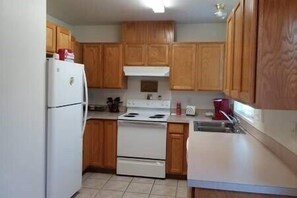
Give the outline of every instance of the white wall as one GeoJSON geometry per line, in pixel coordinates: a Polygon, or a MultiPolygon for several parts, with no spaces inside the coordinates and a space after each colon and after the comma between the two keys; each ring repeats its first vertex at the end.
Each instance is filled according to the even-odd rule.
{"type": "Polygon", "coordinates": [[[1,42],[0,49],[0,135],[0,198],[41,198],[45,197],[45,97],[45,45],[46,0],[32,0],[28,1],[14,0],[0,0],[0,28],[1,26],[0,37],[1,42]]]}
{"type": "Polygon", "coordinates": [[[198,41],[202,42],[215,41],[225,41],[226,29],[226,24],[224,23],[206,23],[204,24],[177,24],[176,27],[176,41],[181,42],[185,42],[198,41]]]}
{"type": "Polygon", "coordinates": [[[120,42],[121,38],[121,29],[119,25],[101,25],[97,26],[75,26],[73,29],[73,33],[78,41],[81,42],[120,42]]]}
{"type": "Polygon", "coordinates": [[[89,89],[89,99],[91,104],[95,104],[106,105],[106,101],[107,97],[121,97],[121,98],[125,105],[127,99],[146,99],[148,92],[140,92],[141,80],[154,80],[158,81],[158,93],[153,93],[153,99],[157,99],[158,95],[162,95],[162,99],[171,100],[172,102],[172,108],[175,108],[176,102],[180,101],[183,109],[187,105],[195,105],[199,109],[213,109],[212,99],[223,96],[223,94],[219,92],[194,92],[188,91],[190,92],[180,91],[171,91],[169,88],[169,78],[151,77],[128,77],[128,86],[127,90],[99,89],[89,89]]]}
{"type": "MultiPolygon", "coordinates": [[[[224,23],[213,23],[209,24],[176,24],[176,33],[175,38],[177,42],[199,41],[203,42],[208,41],[225,41],[225,35],[226,28],[224,23]]],[[[79,42],[121,42],[121,29],[120,25],[99,25],[97,26],[75,26],[72,28],[73,32],[79,42]]]]}
{"type": "Polygon", "coordinates": [[[74,26],[70,25],[71,24],[66,23],[63,21],[49,15],[46,15],[46,20],[56,24],[60,26],[64,27],[70,30],[72,31],[70,32],[73,32],[74,26]]]}

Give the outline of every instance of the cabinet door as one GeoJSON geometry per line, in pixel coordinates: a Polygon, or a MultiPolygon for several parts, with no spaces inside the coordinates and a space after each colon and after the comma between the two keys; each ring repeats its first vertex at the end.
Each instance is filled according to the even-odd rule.
{"type": "Polygon", "coordinates": [[[56,51],[56,32],[57,34],[56,30],[57,26],[54,24],[47,21],[46,32],[46,51],[51,53],[55,53],[56,51]]]}
{"type": "Polygon", "coordinates": [[[146,63],[146,45],[144,44],[126,44],[125,46],[124,55],[125,53],[124,65],[137,66],[145,65],[146,63]]]}
{"type": "Polygon", "coordinates": [[[183,148],[184,148],[183,159],[183,175],[187,175],[187,166],[188,168],[187,161],[187,142],[189,134],[189,124],[184,124],[184,140],[183,145],[184,143],[183,148]]]}
{"type": "Polygon", "coordinates": [[[221,91],[222,89],[223,79],[223,75],[224,53],[224,43],[207,43],[205,44],[198,44],[197,57],[198,62],[197,69],[197,86],[198,90],[221,91]]]}
{"type": "Polygon", "coordinates": [[[239,93],[241,86],[241,77],[242,61],[243,41],[243,16],[244,4],[244,0],[240,0],[240,1],[234,10],[234,30],[235,28],[234,37],[234,58],[232,71],[231,76],[231,94],[230,92],[231,97],[236,98],[234,99],[239,99],[239,93]]]}
{"type": "Polygon", "coordinates": [[[267,1],[259,0],[259,18],[258,41],[257,68],[257,87],[256,98],[257,106],[264,109],[297,110],[297,30],[297,11],[297,1],[291,0],[271,0],[267,1]]]}
{"type": "Polygon", "coordinates": [[[195,72],[196,64],[195,60],[196,46],[195,44],[173,44],[172,47],[172,55],[171,68],[170,81],[171,89],[176,90],[194,90],[195,88],[195,72]]]}
{"type": "Polygon", "coordinates": [[[82,63],[82,45],[78,42],[76,40],[72,35],[71,40],[71,48],[75,56],[75,63],[82,63]]]}
{"type": "Polygon", "coordinates": [[[167,174],[174,174],[181,175],[183,174],[183,170],[184,150],[184,135],[182,134],[171,134],[170,131],[168,135],[167,152],[167,174]]]}
{"type": "Polygon", "coordinates": [[[101,88],[103,84],[103,77],[102,70],[103,72],[102,53],[102,45],[98,44],[84,44],[83,49],[83,62],[85,66],[85,68],[87,79],[88,87],[93,88],[101,88]]]}
{"type": "Polygon", "coordinates": [[[226,45],[225,65],[224,68],[224,91],[225,95],[230,96],[231,80],[232,76],[231,75],[232,71],[234,58],[234,21],[233,12],[231,12],[231,13],[227,20],[226,45]]]}
{"type": "Polygon", "coordinates": [[[153,66],[169,66],[169,48],[170,48],[169,44],[149,44],[148,47],[148,51],[147,55],[148,65],[153,66]]]}
{"type": "Polygon", "coordinates": [[[59,27],[58,25],[57,30],[57,50],[60,49],[65,49],[63,48],[70,49],[71,49],[71,34],[70,30],[67,29],[63,27],[59,27]]]}
{"type": "Polygon", "coordinates": [[[157,22],[148,22],[148,37],[147,42],[150,43],[169,43],[174,42],[174,22],[170,21],[159,21],[157,22]]]}
{"type": "Polygon", "coordinates": [[[243,52],[243,60],[241,72],[241,84],[239,96],[240,100],[246,103],[253,104],[255,101],[255,79],[256,58],[257,48],[257,20],[258,0],[251,0],[245,1],[244,10],[244,21],[243,52]]]}
{"type": "Polygon", "coordinates": [[[147,23],[145,22],[124,22],[122,25],[122,42],[127,43],[146,43],[147,39],[147,23]]]}
{"type": "Polygon", "coordinates": [[[103,82],[103,87],[106,88],[122,88],[124,85],[124,81],[123,83],[124,78],[123,74],[122,55],[122,45],[120,44],[104,44],[103,61],[103,77],[104,75],[103,82]]]}
{"type": "Polygon", "coordinates": [[[91,147],[92,135],[92,131],[96,129],[94,129],[94,123],[93,125],[92,121],[87,121],[86,127],[84,132],[83,141],[83,163],[82,168],[83,166],[83,171],[84,171],[90,166],[91,162],[91,147]]]}
{"type": "Polygon", "coordinates": [[[116,167],[116,157],[117,133],[117,122],[115,121],[109,121],[105,120],[104,123],[104,167],[106,168],[115,169],[116,167]]]}
{"type": "Polygon", "coordinates": [[[103,155],[104,149],[103,145],[104,139],[104,134],[103,121],[97,120],[91,122],[93,126],[92,134],[91,137],[92,137],[91,142],[91,165],[95,167],[104,167],[104,162],[103,155]]]}

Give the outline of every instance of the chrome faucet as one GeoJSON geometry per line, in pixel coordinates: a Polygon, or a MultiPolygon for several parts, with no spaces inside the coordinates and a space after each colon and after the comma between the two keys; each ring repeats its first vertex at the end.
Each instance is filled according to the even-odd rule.
{"type": "Polygon", "coordinates": [[[239,127],[240,121],[239,119],[233,116],[229,115],[227,115],[224,111],[220,110],[220,114],[221,113],[231,122],[233,126],[234,132],[238,132],[239,131],[239,127]]]}

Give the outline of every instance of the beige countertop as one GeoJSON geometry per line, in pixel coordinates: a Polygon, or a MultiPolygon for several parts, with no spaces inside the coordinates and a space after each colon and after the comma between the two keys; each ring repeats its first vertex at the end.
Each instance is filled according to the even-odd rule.
{"type": "Polygon", "coordinates": [[[119,116],[125,113],[126,112],[113,113],[105,111],[104,112],[96,111],[88,111],[88,115],[87,117],[88,121],[90,119],[101,119],[116,120],[118,119],[118,115],[119,116]]]}
{"type": "Polygon", "coordinates": [[[172,113],[169,117],[167,121],[167,122],[176,123],[190,123],[191,121],[198,120],[211,121],[213,120],[209,117],[205,117],[205,112],[210,111],[208,110],[198,110],[198,111],[197,115],[193,116],[187,116],[184,114],[180,115],[176,115],[172,113]]]}
{"type": "Polygon", "coordinates": [[[191,187],[217,189],[235,191],[261,193],[297,196],[297,176],[278,158],[262,144],[249,134],[237,134],[202,132],[194,132],[193,127],[193,122],[190,122],[189,130],[188,149],[187,155],[188,159],[188,186],[191,187]]]}

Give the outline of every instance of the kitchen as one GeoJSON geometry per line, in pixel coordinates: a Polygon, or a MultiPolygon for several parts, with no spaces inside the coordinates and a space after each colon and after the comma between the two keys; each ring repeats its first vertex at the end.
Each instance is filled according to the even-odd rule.
{"type": "MultiPolygon", "coordinates": [[[[32,76],[31,80],[23,77],[14,72],[15,76],[11,78],[12,69],[30,75],[27,70],[14,66],[2,69],[2,65],[18,65],[21,63],[16,60],[7,60],[3,57],[10,57],[7,53],[12,51],[12,47],[4,50],[1,59],[1,80],[5,79],[1,85],[1,93],[4,93],[3,103],[1,99],[1,111],[4,112],[1,116],[1,131],[14,132],[16,137],[20,137],[19,131],[23,129],[26,131],[40,131],[37,133],[33,133],[25,138],[19,139],[15,139],[18,146],[11,150],[12,156],[1,155],[1,159],[6,159],[11,165],[14,158],[19,160],[17,167],[13,168],[8,165],[9,163],[1,164],[1,170],[10,170],[3,173],[5,179],[1,181],[1,197],[8,197],[9,193],[13,197],[19,197],[20,193],[26,192],[31,197],[41,197],[42,193],[45,192],[43,182],[44,175],[42,158],[44,158],[42,147],[44,143],[45,132],[41,133],[45,124],[44,111],[44,105],[42,101],[45,96],[44,83],[42,82],[45,68],[35,68],[37,59],[42,64],[42,53],[36,47],[31,50],[36,50],[36,54],[41,53],[33,62],[27,58],[35,55],[24,49],[23,45],[25,41],[20,42],[16,39],[13,44],[20,47],[14,50],[22,50],[22,56],[28,63],[28,68],[33,68],[37,75],[32,76]],[[34,138],[35,140],[31,146],[40,149],[30,156],[32,162],[36,160],[39,165],[37,169],[33,170],[28,168],[29,162],[25,162],[17,157],[17,152],[27,155],[29,151],[19,149],[27,147],[28,142],[32,142],[34,138]],[[23,175],[36,173],[32,182],[32,187],[28,186],[24,180],[23,175]],[[31,82],[30,96],[20,90],[27,90],[24,84],[18,84],[14,83],[24,81],[31,82]],[[30,111],[29,106],[36,108],[36,113],[29,117],[24,116],[30,111]],[[24,98],[26,106],[25,108],[16,98],[24,98]],[[11,188],[15,188],[18,184],[22,186],[18,192],[13,192],[11,188]],[[26,173],[20,171],[20,167],[23,162],[22,167],[26,167],[26,173]],[[17,93],[7,91],[11,89],[20,91],[17,93]],[[29,126],[25,123],[34,123],[39,124],[29,126]],[[15,182],[11,176],[18,178],[18,182],[15,182]],[[33,186],[38,188],[38,192],[32,189],[33,186]],[[13,119],[16,125],[10,125],[13,119]],[[37,96],[32,93],[41,93],[37,96]],[[21,113],[15,116],[15,112],[21,113]],[[38,85],[34,82],[40,82],[38,85]]],[[[253,109],[251,110],[244,106],[235,104],[235,108],[240,112],[252,111],[254,116],[247,119],[254,127],[244,120],[242,120],[242,124],[247,129],[264,144],[285,163],[293,169],[296,164],[297,143],[296,136],[296,108],[283,107],[278,110],[269,110],[269,106],[261,110],[253,109]]],[[[120,96],[125,107],[129,99],[146,99],[148,92],[140,92],[142,80],[147,81],[152,80],[158,82],[158,92],[153,93],[152,98],[156,100],[160,94],[163,100],[171,100],[171,112],[175,112],[176,103],[180,101],[183,109],[188,105],[192,105],[197,107],[198,115],[205,115],[198,110],[204,109],[208,110],[213,108],[212,99],[224,96],[222,91],[215,92],[203,91],[182,91],[170,90],[170,80],[166,77],[127,77],[127,89],[109,89],[93,88],[89,89],[90,103],[106,104],[106,98],[110,96],[114,98],[120,96]]],[[[211,23],[205,24],[201,23],[191,24],[176,23],[175,42],[224,42],[226,34],[226,23],[211,23]]],[[[72,26],[65,23],[48,15],[47,20],[70,29],[73,34],[79,42],[83,43],[96,42],[120,42],[120,35],[121,29],[120,25],[76,26],[72,26]]],[[[103,121],[98,124],[111,130],[115,130],[114,122],[112,123],[103,116],[103,121]]],[[[1,144],[1,151],[7,151],[9,147],[8,143],[12,134],[5,134],[1,140],[9,140],[1,144]]],[[[10,35],[11,28],[8,28],[4,35],[4,46],[10,46],[8,42],[10,35]]],[[[36,3],[36,5],[44,6],[39,12],[45,22],[45,3],[36,3]]],[[[294,84],[296,77],[294,73],[297,67],[293,67],[290,83],[294,84]]],[[[35,19],[37,24],[40,24],[39,31],[45,33],[41,26],[45,29],[41,19],[35,19]]],[[[36,34],[36,38],[39,38],[39,45],[45,46],[44,39],[42,36],[36,34]]],[[[287,93],[288,103],[292,104],[296,97],[287,93]]],[[[182,131],[186,130],[188,124],[182,121],[182,131]]],[[[28,23],[32,20],[29,16],[22,19],[28,23]]],[[[209,8],[214,13],[213,2],[209,8]]],[[[235,3],[230,5],[228,9],[235,7],[235,3]]],[[[28,10],[32,9],[25,5],[21,5],[28,10]]],[[[4,27],[10,27],[5,20],[4,27]]],[[[9,13],[3,12],[3,16],[7,16],[9,13]]],[[[28,30],[28,35],[33,33],[28,30]]],[[[294,88],[291,93],[296,93],[294,88]]],[[[26,177],[33,177],[31,174],[26,177]]],[[[178,121],[174,118],[174,123],[178,121]]],[[[190,123],[189,128],[193,128],[190,123]]],[[[111,144],[106,144],[107,148],[111,144]]],[[[181,167],[177,167],[179,172],[181,167]]],[[[273,99],[267,100],[267,103],[273,99]]],[[[180,132],[174,132],[175,135],[180,132]]],[[[111,164],[107,163],[107,167],[111,164]]],[[[24,25],[19,26],[24,28],[24,25]]]]}

